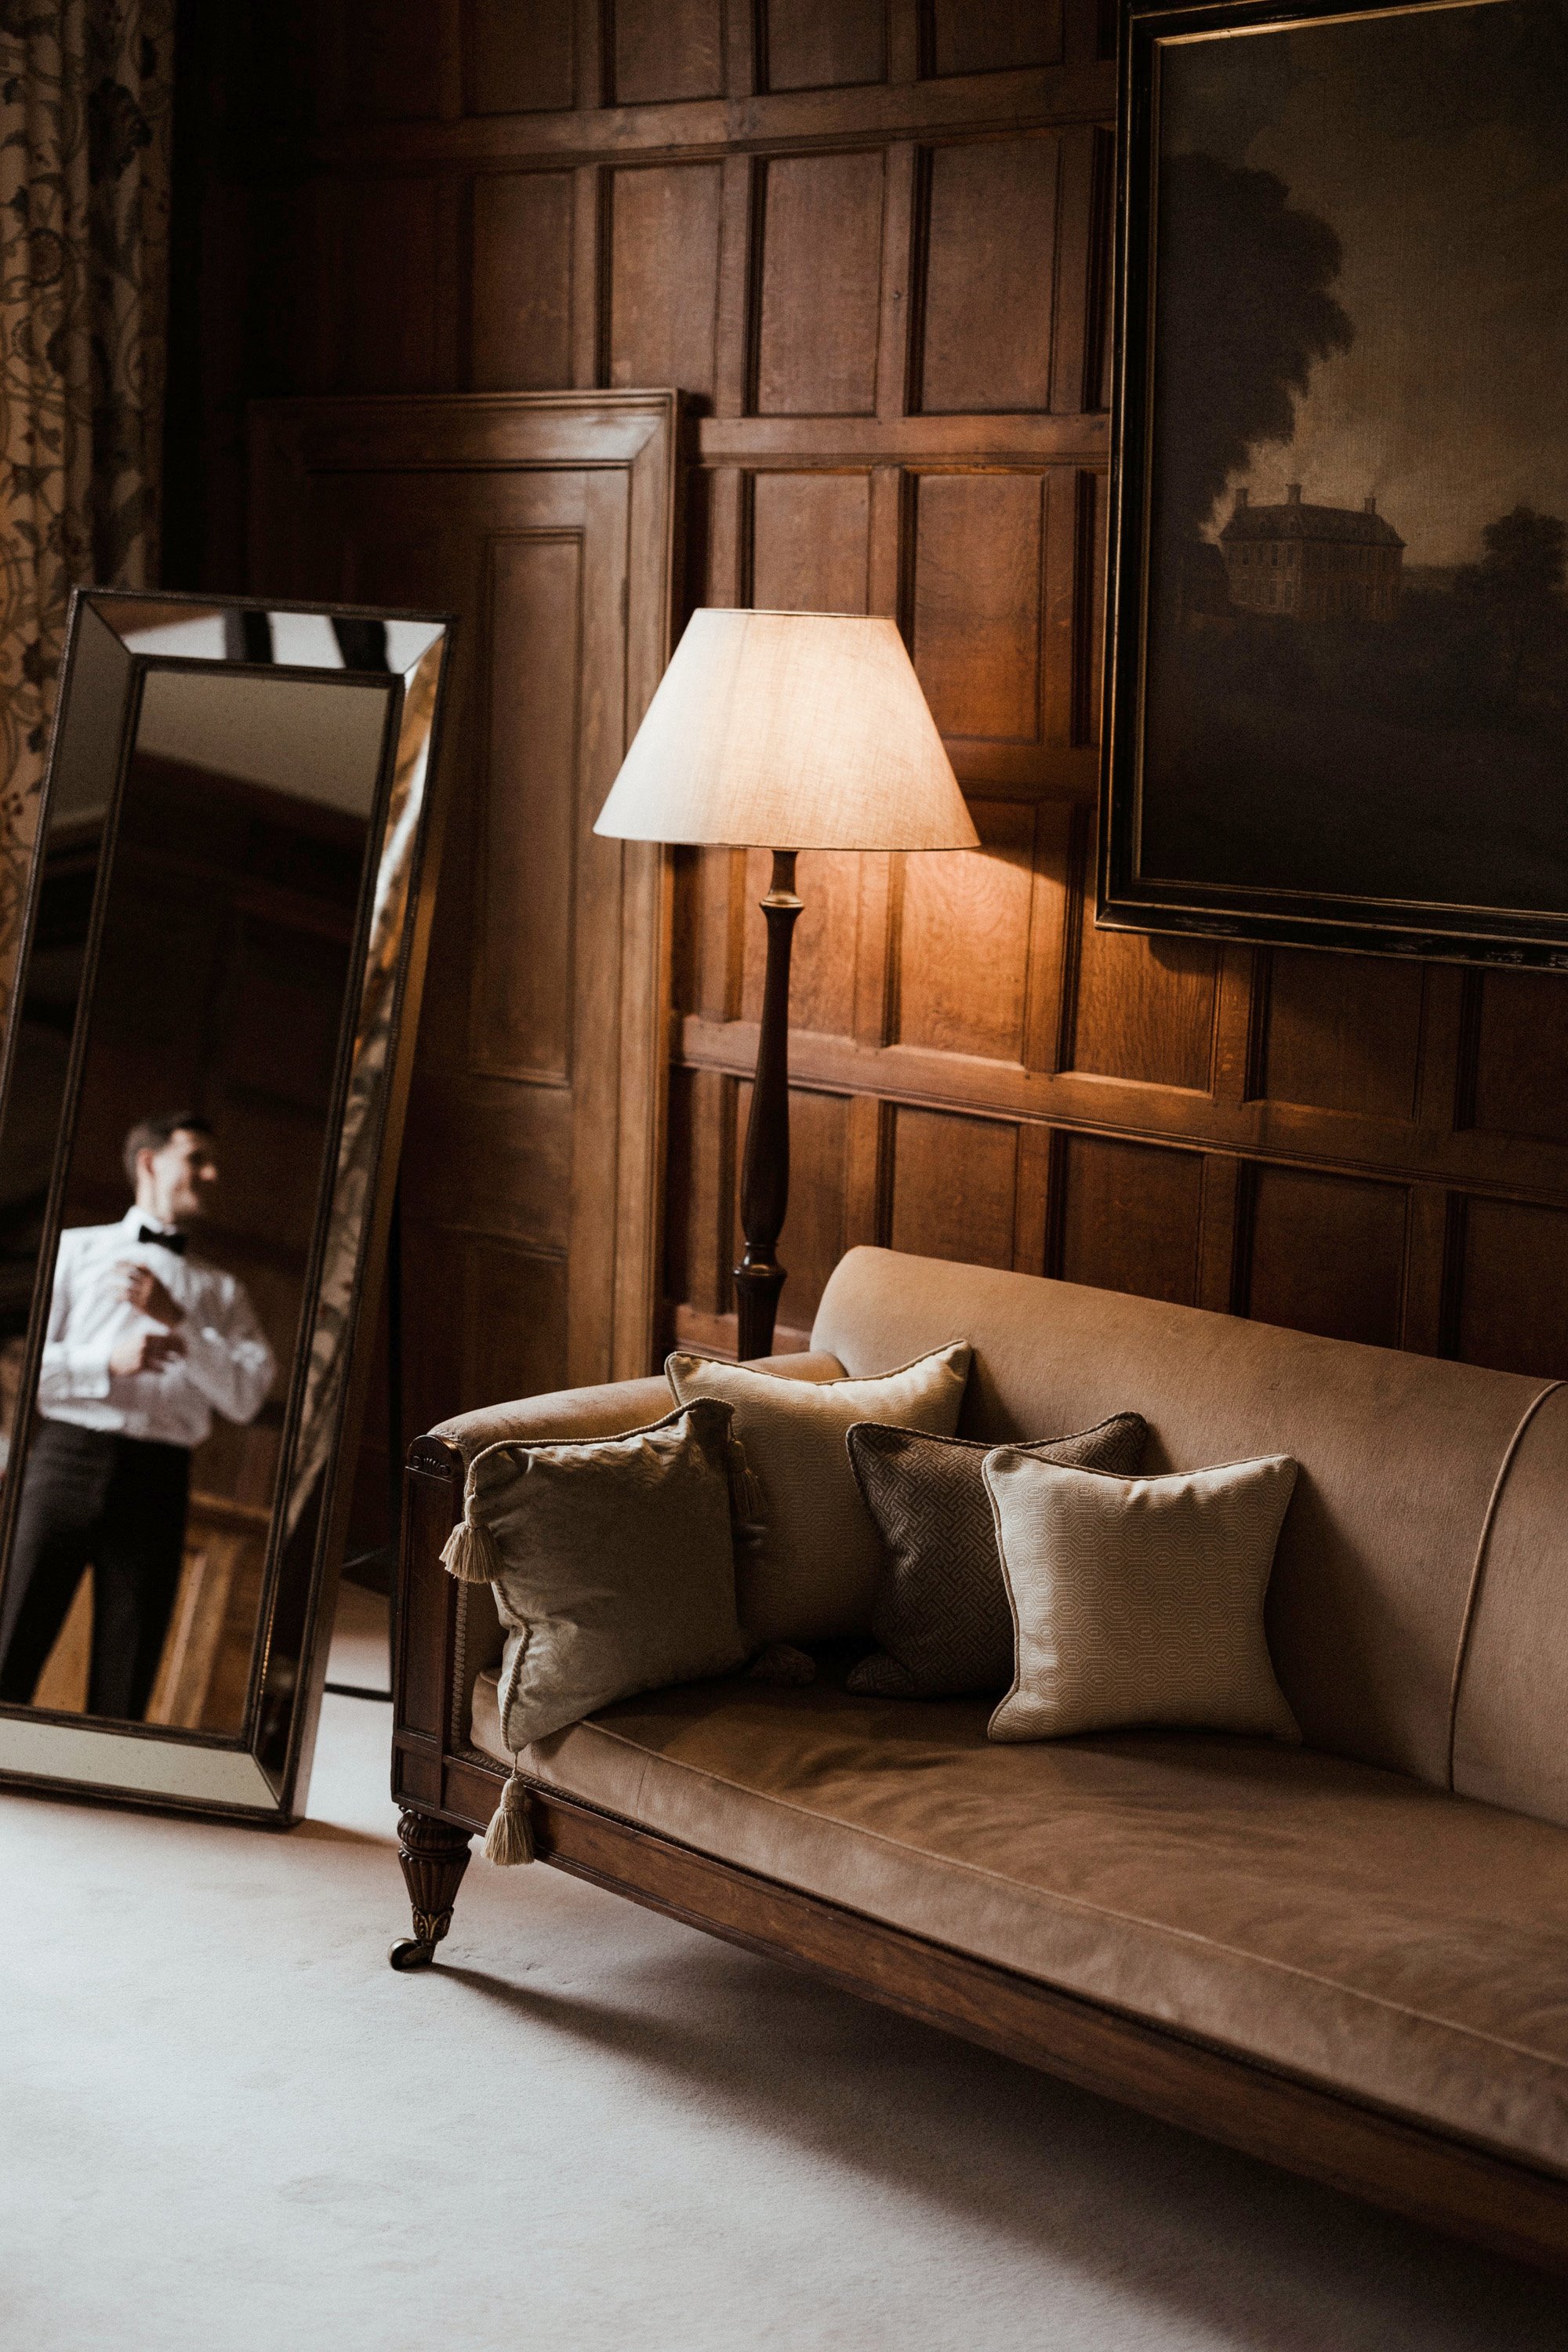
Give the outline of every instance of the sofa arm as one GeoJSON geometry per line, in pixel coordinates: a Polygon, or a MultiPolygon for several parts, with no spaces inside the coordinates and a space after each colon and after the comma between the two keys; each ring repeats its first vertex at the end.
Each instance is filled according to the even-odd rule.
{"type": "MultiPolygon", "coordinates": [[[[574,1440],[620,1434],[650,1424],[674,1409],[674,1400],[665,1377],[657,1376],[546,1393],[477,1410],[438,1423],[428,1436],[458,1449],[467,1464],[485,1446],[505,1441],[574,1440]]],[[[843,1378],[843,1367],[835,1356],[822,1351],[784,1355],[759,1360],[755,1368],[782,1376],[820,1382],[843,1378]]]]}

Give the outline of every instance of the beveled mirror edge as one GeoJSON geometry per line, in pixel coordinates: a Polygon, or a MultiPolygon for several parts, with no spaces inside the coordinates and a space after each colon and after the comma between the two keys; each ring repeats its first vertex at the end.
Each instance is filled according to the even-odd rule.
{"type": "MultiPolygon", "coordinates": [[[[415,837],[393,997],[394,1017],[374,1171],[363,1217],[336,1436],[328,1459],[282,1772],[274,1780],[257,1758],[254,1705],[239,1738],[0,1704],[0,1790],[238,1820],[279,1829],[293,1826],[309,1783],[332,1628],[326,1620],[337,1591],[353,1482],[341,1475],[342,1458],[359,1444],[372,1370],[374,1342],[410,1087],[448,800],[440,762],[458,619],[455,613],[263,596],[81,588],[71,591],[63,667],[12,970],[13,984],[0,1062],[0,1116],[9,1097],[23,982],[35,938],[61,747],[70,718],[68,689],[78,669],[80,613],[101,621],[126,661],[115,772],[104,830],[110,854],[147,669],[183,666],[182,657],[138,655],[97,608],[116,603],[356,618],[428,625],[434,634],[404,671],[367,672],[321,666],[304,674],[340,681],[397,682],[396,709],[401,722],[409,677],[437,652],[439,663],[425,761],[426,790],[415,837]],[[179,1759],[233,1759],[223,1776],[233,1793],[215,1796],[180,1786],[179,1759]],[[66,1768],[79,1751],[103,1753],[122,1751],[127,1776],[120,1781],[66,1768]],[[167,1773],[148,1769],[154,1754],[167,1760],[167,1773]]],[[[28,1367],[34,1382],[42,1343],[39,1301],[58,1239],[71,1127],[62,1119],[62,1147],[57,1144],[28,1328],[28,1367]]],[[[72,1114],[77,1103],[105,892],[101,875],[95,885],[93,916],[64,1093],[72,1114]]],[[[389,726],[377,777],[375,813],[384,816],[401,737],[389,726]]],[[[301,674],[296,664],[202,663],[260,675],[301,674]]],[[[9,1493],[0,1507],[0,1546],[6,1545],[16,1503],[9,1493]]],[[[323,1228],[333,1186],[323,1179],[319,1220],[323,1228]]],[[[252,1698],[259,1686],[259,1639],[250,1677],[252,1698]]],[[[356,921],[355,951],[363,961],[365,929],[356,921]]],[[[341,1134],[342,1097],[334,1089],[334,1132],[341,1134]]],[[[289,1391],[303,1373],[297,1348],[289,1391]]],[[[368,867],[363,917],[374,892],[368,867]]],[[[31,1410],[31,1384],[25,1376],[24,1413],[31,1410]]]]}

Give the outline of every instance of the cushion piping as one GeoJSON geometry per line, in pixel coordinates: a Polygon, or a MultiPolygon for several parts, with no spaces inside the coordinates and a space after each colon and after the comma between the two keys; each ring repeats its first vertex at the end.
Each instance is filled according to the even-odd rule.
{"type": "Polygon", "coordinates": [[[1447,1741],[1447,1784],[1449,1793],[1455,1793],[1454,1782],[1458,1717],[1465,1664],[1477,1614],[1490,1541],[1504,1490],[1523,1437],[1545,1401],[1568,1384],[1555,1380],[1543,1385],[1526,1407],[1499,1465],[1479,1533],[1458,1639],[1450,1685],[1447,1741]]]}

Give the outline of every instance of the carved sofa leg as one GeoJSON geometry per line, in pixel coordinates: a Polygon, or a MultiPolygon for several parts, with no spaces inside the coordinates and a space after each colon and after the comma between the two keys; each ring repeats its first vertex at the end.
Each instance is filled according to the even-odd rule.
{"type": "Polygon", "coordinates": [[[399,1857],[412,1907],[413,1937],[395,1942],[389,1949],[389,1964],[403,1972],[431,1965],[437,1943],[447,1934],[458,1890],[469,1860],[470,1834],[420,1811],[405,1809],[399,1818],[399,1857]]]}

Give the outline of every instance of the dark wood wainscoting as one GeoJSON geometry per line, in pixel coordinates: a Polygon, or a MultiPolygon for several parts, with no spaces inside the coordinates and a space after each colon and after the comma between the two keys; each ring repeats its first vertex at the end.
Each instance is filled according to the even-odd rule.
{"type": "MultiPolygon", "coordinates": [[[[1568,1372],[1568,980],[1097,932],[1089,912],[1105,518],[1108,278],[1115,93],[1112,16],[1093,0],[383,0],[371,43],[356,10],[292,4],[187,12],[200,124],[181,215],[204,326],[186,329],[184,415],[201,418],[199,498],[174,519],[194,581],[238,576],[242,403],[257,392],[410,392],[675,384],[692,399],[687,601],[868,610],[898,616],[987,844],[981,855],[908,860],[803,858],[796,962],[793,1196],[783,1322],[802,1332],[837,1255],[861,1240],[1026,1268],[1542,1374],[1568,1372]]],[[[727,855],[682,855],[677,871],[664,1334],[727,1340],[737,1154],[761,983],[760,867],[727,855]]],[[[479,998],[483,1054],[508,1055],[515,1008],[479,998]]],[[[532,1312],[532,1295],[483,1276],[500,1324],[532,1312]]],[[[496,1386],[537,1381],[534,1363],[505,1350],[484,1370],[496,1386]]]]}

